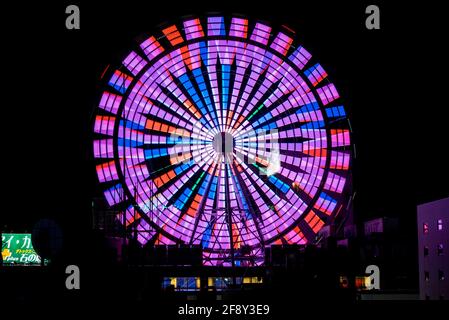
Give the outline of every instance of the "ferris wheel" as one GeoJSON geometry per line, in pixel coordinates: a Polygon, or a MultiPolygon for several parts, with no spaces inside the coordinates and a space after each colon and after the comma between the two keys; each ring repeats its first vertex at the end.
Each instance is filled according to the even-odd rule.
{"type": "Polygon", "coordinates": [[[137,230],[139,243],[202,245],[204,265],[229,265],[235,260],[238,265],[263,263],[263,249],[270,244],[303,244],[314,242],[321,228],[332,221],[343,205],[343,195],[351,162],[351,146],[349,122],[338,92],[325,70],[305,48],[295,42],[295,33],[287,28],[273,28],[267,24],[242,17],[213,16],[187,18],[176,24],[168,25],[136,45],[123,60],[118,68],[112,71],[96,110],[93,148],[99,182],[104,186],[104,194],[109,205],[120,210],[126,219],[126,227],[137,230]]]}

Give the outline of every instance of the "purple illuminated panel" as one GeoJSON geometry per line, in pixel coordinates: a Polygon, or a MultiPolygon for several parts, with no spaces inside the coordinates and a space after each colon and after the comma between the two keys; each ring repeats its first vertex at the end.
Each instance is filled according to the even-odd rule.
{"type": "Polygon", "coordinates": [[[232,18],[231,26],[229,35],[232,37],[247,38],[248,32],[248,20],[246,19],[236,18],[232,18]]]}
{"type": "Polygon", "coordinates": [[[147,62],[140,56],[134,52],[131,52],[125,60],[123,61],[123,65],[134,75],[136,75],[146,66],[147,62]]]}
{"type": "Polygon", "coordinates": [[[264,244],[304,244],[315,241],[315,236],[324,225],[333,219],[341,205],[351,158],[350,130],[340,96],[323,68],[291,35],[267,25],[235,17],[210,16],[205,18],[190,18],[165,28],[139,44],[123,59],[121,67],[111,72],[107,86],[100,100],[95,118],[93,150],[98,178],[105,186],[105,197],[110,205],[123,211],[118,217],[121,222],[126,221],[126,227],[137,227],[141,244],[149,242],[162,245],[179,243],[202,245],[204,252],[204,264],[229,266],[234,259],[237,266],[260,265],[263,261],[264,244]]]}

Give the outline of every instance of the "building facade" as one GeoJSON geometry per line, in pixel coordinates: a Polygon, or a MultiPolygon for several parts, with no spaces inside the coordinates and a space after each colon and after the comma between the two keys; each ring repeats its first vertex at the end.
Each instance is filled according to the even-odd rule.
{"type": "Polygon", "coordinates": [[[449,300],[449,208],[449,198],[439,200],[427,203],[418,206],[418,211],[417,223],[418,231],[418,247],[420,294],[420,299],[431,300],[449,300]]]}

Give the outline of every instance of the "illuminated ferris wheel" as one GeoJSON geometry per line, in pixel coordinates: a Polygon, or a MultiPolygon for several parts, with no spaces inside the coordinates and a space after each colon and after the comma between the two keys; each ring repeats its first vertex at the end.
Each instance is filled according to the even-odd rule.
{"type": "Polygon", "coordinates": [[[94,154],[99,182],[104,186],[104,193],[109,205],[125,213],[127,228],[136,228],[140,243],[202,245],[204,265],[230,265],[230,256],[242,266],[245,257],[252,257],[251,265],[261,265],[265,246],[273,244],[304,244],[315,241],[316,235],[324,225],[331,222],[342,207],[342,197],[351,160],[351,146],[349,124],[338,91],[323,68],[304,47],[294,42],[294,32],[287,28],[275,30],[269,25],[239,17],[208,16],[199,18],[189,18],[164,28],[135,46],[110,77],[97,108],[94,127],[94,154]]]}

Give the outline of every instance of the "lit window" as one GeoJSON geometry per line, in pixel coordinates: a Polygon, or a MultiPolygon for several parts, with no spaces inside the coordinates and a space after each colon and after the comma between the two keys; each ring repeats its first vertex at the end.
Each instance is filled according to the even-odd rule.
{"type": "Polygon", "coordinates": [[[424,274],[425,281],[429,282],[428,281],[430,280],[430,276],[428,271],[425,271],[424,274]]]}
{"type": "Polygon", "coordinates": [[[429,249],[426,245],[424,248],[424,256],[428,256],[429,252],[429,249]]]}
{"type": "Polygon", "coordinates": [[[443,281],[445,278],[444,272],[443,270],[439,270],[438,273],[438,277],[440,281],[443,281]]]}
{"type": "Polygon", "coordinates": [[[423,226],[423,233],[426,234],[429,232],[429,228],[428,223],[424,223],[423,226]]]}
{"type": "Polygon", "coordinates": [[[437,226],[437,228],[440,232],[443,228],[443,223],[442,219],[438,219],[437,226]]]}
{"type": "Polygon", "coordinates": [[[438,244],[437,249],[437,253],[440,257],[441,254],[442,256],[444,252],[444,248],[443,244],[438,244]]]}

